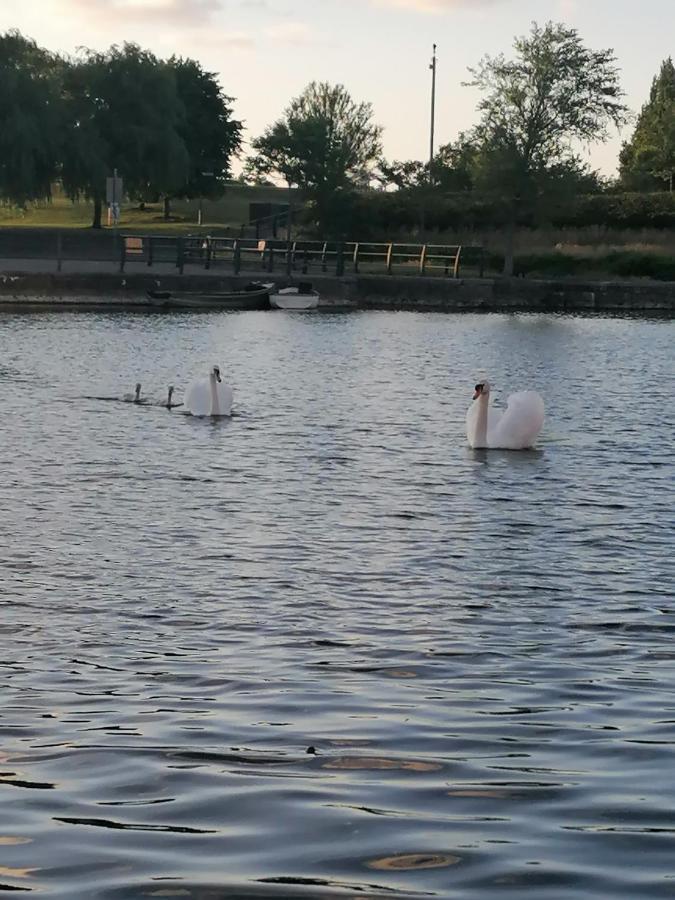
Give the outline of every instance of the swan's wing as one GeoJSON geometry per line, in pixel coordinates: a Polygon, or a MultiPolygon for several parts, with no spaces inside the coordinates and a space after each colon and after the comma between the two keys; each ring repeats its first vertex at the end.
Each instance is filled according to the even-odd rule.
{"type": "Polygon", "coordinates": [[[185,406],[185,410],[194,416],[208,416],[210,413],[211,405],[210,386],[208,381],[201,380],[190,385],[186,392],[184,402],[185,406]]]}
{"type": "Polygon", "coordinates": [[[488,436],[489,446],[507,449],[525,449],[533,446],[542,428],[545,416],[545,408],[543,399],[536,391],[517,392],[507,399],[507,409],[498,421],[493,422],[492,414],[489,419],[488,436]]]}
{"type": "Polygon", "coordinates": [[[230,416],[233,402],[233,391],[230,385],[229,385],[222,382],[217,384],[217,392],[219,409],[221,415],[230,416]]]}

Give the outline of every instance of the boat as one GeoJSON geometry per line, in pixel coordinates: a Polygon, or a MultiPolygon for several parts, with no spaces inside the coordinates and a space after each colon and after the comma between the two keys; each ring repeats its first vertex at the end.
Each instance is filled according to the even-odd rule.
{"type": "Polygon", "coordinates": [[[301,282],[296,286],[284,288],[269,294],[269,301],[272,306],[279,309],[290,310],[307,310],[316,308],[319,304],[320,296],[318,292],[312,289],[312,285],[307,282],[301,282]]]}
{"type": "Polygon", "coordinates": [[[242,309],[268,309],[270,292],[275,288],[274,283],[251,282],[243,288],[237,291],[224,292],[190,291],[147,290],[147,295],[154,305],[163,307],[180,308],[242,309]]]}

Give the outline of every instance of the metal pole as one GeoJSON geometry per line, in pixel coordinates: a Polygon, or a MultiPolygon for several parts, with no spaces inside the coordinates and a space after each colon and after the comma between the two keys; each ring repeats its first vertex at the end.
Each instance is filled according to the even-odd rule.
{"type": "Polygon", "coordinates": [[[430,184],[433,184],[433,172],[435,125],[435,106],[436,84],[437,59],[436,54],[437,45],[433,44],[433,50],[432,61],[429,67],[432,72],[431,112],[430,137],[430,151],[429,178],[430,184]]]}

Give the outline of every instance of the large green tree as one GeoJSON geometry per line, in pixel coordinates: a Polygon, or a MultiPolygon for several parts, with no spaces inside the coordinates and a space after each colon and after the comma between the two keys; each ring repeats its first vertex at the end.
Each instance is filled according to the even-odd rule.
{"type": "Polygon", "coordinates": [[[233,118],[232,98],[225,95],[214,73],[206,72],[196,60],[173,57],[167,62],[174,75],[178,97],[183,106],[183,116],[176,128],[187,150],[189,162],[186,181],[175,189],[174,195],[193,199],[198,197],[216,198],[222,195],[225,189],[225,183],[231,176],[231,160],[241,147],[242,123],[233,118]]]}
{"type": "Polygon", "coordinates": [[[29,201],[50,198],[51,186],[57,173],[61,140],[62,111],[60,98],[59,65],[57,58],[41,48],[32,40],[24,37],[16,30],[0,35],[0,197],[6,201],[22,205],[29,201]]]}
{"type": "Polygon", "coordinates": [[[529,35],[515,39],[515,59],[485,57],[477,68],[471,70],[472,79],[468,84],[484,92],[478,107],[483,116],[475,131],[475,139],[478,150],[475,163],[475,179],[477,187],[501,199],[507,211],[505,225],[506,232],[505,275],[513,273],[513,238],[516,219],[529,209],[543,209],[548,191],[558,192],[574,182],[570,177],[581,168],[573,148],[576,141],[587,143],[607,140],[609,126],[625,124],[628,116],[612,49],[594,51],[585,47],[577,31],[565,25],[549,23],[542,27],[534,24],[529,35]]]}
{"type": "Polygon", "coordinates": [[[94,200],[94,227],[100,227],[102,202],[105,197],[105,177],[116,169],[124,181],[125,192],[134,197],[171,194],[189,179],[189,155],[180,131],[184,120],[184,108],[178,96],[175,76],[171,67],[135,44],[126,44],[122,47],[113,46],[106,52],[85,51],[83,55],[66,65],[64,76],[64,100],[67,114],[66,145],[63,162],[63,181],[65,189],[72,198],[83,196],[94,200]]]}
{"type": "Polygon", "coordinates": [[[666,186],[672,193],[675,173],[675,67],[670,57],[662,63],[660,71],[653,81],[648,102],[643,107],[639,115],[634,133],[630,141],[624,144],[620,156],[621,179],[627,187],[640,189],[666,186]]]}
{"type": "Polygon", "coordinates": [[[312,82],[300,96],[292,100],[284,115],[251,144],[255,154],[248,161],[248,170],[253,177],[281,177],[291,186],[296,184],[310,204],[320,231],[325,234],[337,234],[345,228],[349,197],[354,190],[369,183],[374,166],[381,154],[381,128],[373,122],[373,111],[370,103],[355,103],[344,86],[312,82]]]}

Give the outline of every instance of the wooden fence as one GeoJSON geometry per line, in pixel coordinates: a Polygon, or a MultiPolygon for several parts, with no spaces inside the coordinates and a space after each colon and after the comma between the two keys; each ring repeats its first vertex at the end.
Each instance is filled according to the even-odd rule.
{"type": "Polygon", "coordinates": [[[207,270],[218,267],[230,269],[234,274],[253,271],[309,274],[313,271],[340,276],[351,273],[436,275],[458,278],[461,266],[470,268],[483,278],[485,267],[485,255],[482,247],[474,246],[364,242],[339,242],[258,240],[245,238],[192,237],[122,235],[120,246],[120,270],[124,271],[127,263],[138,262],[151,266],[158,262],[171,262],[183,273],[185,266],[200,266],[207,270]]]}

